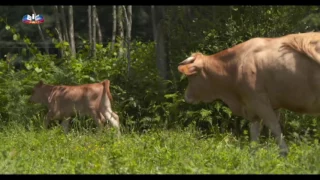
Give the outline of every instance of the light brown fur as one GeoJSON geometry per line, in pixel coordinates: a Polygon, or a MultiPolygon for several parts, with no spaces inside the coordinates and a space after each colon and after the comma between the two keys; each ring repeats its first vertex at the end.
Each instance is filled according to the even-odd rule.
{"type": "Polygon", "coordinates": [[[113,112],[111,108],[111,104],[112,96],[109,89],[110,83],[109,79],[99,83],[77,85],[79,86],[71,86],[61,85],[57,86],[44,84],[42,81],[35,85],[33,92],[30,98],[30,102],[41,103],[47,106],[49,110],[45,122],[45,128],[48,128],[49,122],[55,119],[63,119],[62,125],[64,126],[66,133],[69,128],[69,120],[66,118],[75,115],[78,111],[80,115],[90,115],[95,121],[98,127],[102,127],[106,119],[110,121],[112,125],[119,129],[119,118],[117,114],[113,112]]]}
{"type": "Polygon", "coordinates": [[[315,114],[320,114],[320,33],[310,32],[311,33],[292,34],[275,38],[254,38],[230,48],[212,55],[204,55],[200,53],[191,54],[196,59],[190,63],[183,62],[178,66],[178,70],[182,73],[188,76],[188,86],[185,93],[185,100],[190,103],[209,102],[220,99],[226,103],[235,115],[241,116],[251,121],[250,134],[251,132],[251,140],[257,141],[259,134],[259,122],[262,118],[264,124],[273,132],[280,146],[283,155],[288,153],[287,145],[281,136],[282,132],[280,127],[278,115],[278,109],[287,109],[298,113],[315,114]]]}

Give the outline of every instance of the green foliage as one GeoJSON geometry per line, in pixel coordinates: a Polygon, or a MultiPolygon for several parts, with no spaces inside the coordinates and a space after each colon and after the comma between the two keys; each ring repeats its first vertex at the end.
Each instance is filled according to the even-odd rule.
{"type": "MultiPolygon", "coordinates": [[[[1,102],[0,117],[2,121],[17,121],[28,126],[35,114],[41,114],[41,118],[45,114],[46,110],[43,106],[31,104],[27,102],[33,87],[39,80],[44,80],[45,83],[52,84],[61,84],[72,85],[98,82],[108,78],[111,82],[111,90],[115,100],[113,104],[121,119],[123,126],[129,130],[141,130],[150,126],[143,122],[148,116],[152,119],[160,119],[159,112],[150,105],[158,106],[164,98],[165,91],[161,88],[162,80],[158,77],[158,73],[155,66],[154,43],[150,42],[145,43],[138,41],[133,41],[131,45],[131,73],[129,77],[127,74],[127,60],[118,58],[117,53],[120,45],[116,42],[115,49],[111,52],[111,43],[105,46],[97,44],[97,55],[95,59],[89,59],[88,54],[89,50],[88,45],[84,41],[84,48],[79,51],[76,58],[71,58],[67,42],[59,42],[52,36],[53,43],[56,43],[56,47],[64,50],[64,57],[60,59],[53,55],[42,54],[26,36],[22,39],[15,38],[18,41],[24,42],[27,46],[26,50],[33,55],[28,61],[24,61],[25,68],[17,70],[10,62],[0,61],[0,66],[1,78],[0,85],[1,102]]],[[[6,25],[7,29],[17,37],[20,36],[13,27],[6,25]]]]}
{"type": "Polygon", "coordinates": [[[311,143],[301,142],[301,144],[293,143],[288,143],[291,147],[291,151],[287,158],[280,158],[277,147],[271,139],[267,141],[255,150],[246,142],[240,147],[240,142],[230,135],[226,134],[220,137],[206,138],[202,138],[199,133],[190,131],[152,131],[147,134],[128,133],[122,135],[118,140],[113,132],[92,133],[90,132],[72,131],[66,136],[62,129],[57,127],[50,131],[36,130],[31,130],[27,131],[20,123],[12,123],[4,127],[1,124],[0,141],[5,142],[0,147],[0,173],[5,174],[319,174],[319,167],[320,163],[319,154],[320,146],[317,140],[311,143]]]}
{"type": "MultiPolygon", "coordinates": [[[[0,61],[0,120],[4,122],[18,121],[28,127],[31,123],[40,125],[47,110],[43,106],[36,104],[31,104],[27,102],[33,86],[41,79],[50,84],[65,84],[72,85],[97,82],[107,79],[111,79],[111,90],[114,97],[114,108],[119,115],[124,131],[141,132],[152,129],[191,128],[196,127],[207,133],[216,133],[232,131],[243,134],[246,139],[248,135],[248,127],[246,121],[232,115],[230,109],[221,102],[206,104],[191,105],[184,102],[183,93],[188,81],[177,72],[177,64],[192,52],[198,51],[208,54],[217,52],[254,37],[273,37],[295,32],[306,31],[305,25],[310,27],[306,30],[315,30],[318,26],[315,20],[318,9],[312,6],[235,6],[229,7],[195,6],[190,14],[185,7],[165,7],[166,15],[162,27],[167,39],[169,65],[172,79],[166,81],[160,78],[156,67],[155,46],[153,42],[132,41],[130,54],[131,60],[131,74],[127,75],[127,58],[119,58],[119,50],[126,52],[126,48],[122,48],[120,38],[116,42],[113,51],[110,44],[96,44],[97,53],[94,59],[89,56],[90,48],[87,40],[80,37],[79,47],[76,57],[72,58],[68,42],[59,42],[53,33],[46,29],[46,31],[57,49],[63,50],[64,55],[62,58],[42,53],[28,37],[21,35],[14,27],[9,25],[5,19],[0,19],[4,31],[11,34],[10,37],[17,42],[23,42],[25,46],[21,53],[15,55],[23,58],[23,68],[15,69],[14,62],[15,56],[0,61]],[[31,57],[26,59],[28,53],[31,57]]],[[[287,136],[297,139],[320,136],[319,125],[314,118],[307,116],[300,116],[284,111],[283,120],[284,131],[287,136]]],[[[268,131],[262,134],[268,136],[268,131]]]]}

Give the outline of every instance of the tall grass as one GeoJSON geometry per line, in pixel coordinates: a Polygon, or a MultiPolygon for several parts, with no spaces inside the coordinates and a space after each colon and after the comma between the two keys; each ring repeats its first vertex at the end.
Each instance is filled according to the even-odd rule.
{"type": "Polygon", "coordinates": [[[320,146],[318,142],[289,142],[291,151],[287,158],[279,157],[278,148],[272,139],[262,143],[259,147],[253,148],[245,141],[239,141],[229,134],[207,138],[193,130],[175,131],[157,130],[141,134],[133,133],[124,133],[119,140],[116,136],[115,131],[95,132],[73,129],[67,136],[59,125],[48,131],[39,129],[29,130],[17,123],[10,123],[0,133],[0,173],[7,174],[101,174],[320,174],[320,146]]]}

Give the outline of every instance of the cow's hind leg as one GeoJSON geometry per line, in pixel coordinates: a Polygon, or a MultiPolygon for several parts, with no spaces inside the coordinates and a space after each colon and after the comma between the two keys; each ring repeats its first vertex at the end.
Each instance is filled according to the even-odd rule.
{"type": "Polygon", "coordinates": [[[271,131],[275,137],[278,144],[280,148],[280,153],[282,156],[286,156],[288,154],[289,150],[285,141],[283,137],[281,128],[279,120],[276,113],[275,112],[271,107],[270,105],[264,102],[255,101],[252,105],[254,105],[251,107],[255,107],[256,113],[261,119],[262,117],[263,122],[271,131]]]}

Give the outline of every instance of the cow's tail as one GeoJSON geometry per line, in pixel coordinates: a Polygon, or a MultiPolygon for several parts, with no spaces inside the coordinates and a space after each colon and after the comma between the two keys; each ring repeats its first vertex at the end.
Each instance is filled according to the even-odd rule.
{"type": "Polygon", "coordinates": [[[283,43],[283,47],[289,47],[293,49],[294,50],[306,55],[313,60],[320,64],[320,33],[316,32],[312,32],[308,33],[294,34],[286,36],[284,41],[283,43]]]}

